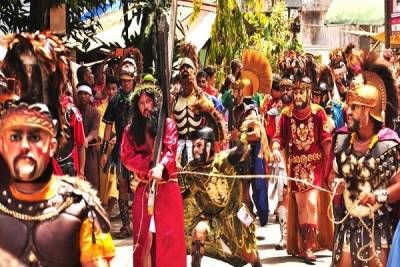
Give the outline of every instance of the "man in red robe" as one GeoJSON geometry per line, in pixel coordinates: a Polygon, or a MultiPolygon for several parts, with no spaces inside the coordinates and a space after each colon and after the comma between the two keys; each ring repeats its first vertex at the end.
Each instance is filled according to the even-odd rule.
{"type": "Polygon", "coordinates": [[[183,202],[175,174],[176,168],[176,155],[178,139],[176,124],[170,119],[166,119],[164,134],[162,141],[162,150],[159,162],[151,169],[154,140],[157,131],[158,115],[161,108],[156,104],[160,102],[160,93],[159,88],[153,85],[145,84],[135,89],[132,107],[133,107],[132,124],[126,127],[123,135],[120,154],[122,162],[127,169],[135,173],[136,188],[133,206],[134,246],[134,266],[163,266],[186,267],[186,252],[184,234],[183,202]],[[147,209],[148,193],[151,183],[155,178],[157,186],[153,216],[149,214],[147,209]]]}
{"type": "Polygon", "coordinates": [[[309,186],[309,184],[321,186],[325,170],[324,162],[328,159],[331,145],[331,134],[327,121],[327,117],[323,108],[318,105],[310,103],[310,97],[312,84],[310,79],[304,76],[296,79],[293,86],[293,104],[283,110],[275,135],[273,146],[273,155],[276,162],[284,160],[279,150],[283,149],[287,152],[289,176],[306,182],[289,181],[289,198],[287,236],[287,250],[289,254],[302,256],[307,262],[317,260],[312,251],[322,248],[332,248],[333,226],[327,216],[329,197],[323,192],[309,186]]]}

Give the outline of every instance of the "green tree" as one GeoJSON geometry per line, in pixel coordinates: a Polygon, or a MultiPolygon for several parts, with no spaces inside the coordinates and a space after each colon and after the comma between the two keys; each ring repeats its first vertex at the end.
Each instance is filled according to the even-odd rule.
{"type": "Polygon", "coordinates": [[[288,49],[299,51],[303,50],[302,46],[290,30],[291,21],[287,20],[285,1],[280,1],[275,4],[268,16],[264,12],[263,0],[255,0],[247,1],[242,12],[235,0],[219,0],[217,8],[217,16],[212,29],[210,55],[208,59],[208,63],[224,67],[219,69],[218,80],[220,83],[224,77],[224,73],[229,72],[229,64],[232,59],[240,57],[244,48],[253,48],[263,53],[269,60],[274,72],[278,71],[277,61],[284,53],[288,49]]]}
{"type": "Polygon", "coordinates": [[[248,22],[255,26],[256,30],[250,37],[249,45],[257,50],[262,52],[268,59],[274,72],[279,72],[277,64],[279,59],[286,50],[294,50],[299,52],[303,52],[303,47],[296,37],[291,31],[290,29],[292,21],[287,19],[286,12],[286,6],[284,1],[278,1],[273,7],[269,16],[267,16],[259,10],[255,10],[254,12],[245,14],[245,17],[248,22]]]}
{"type": "Polygon", "coordinates": [[[88,44],[88,38],[91,38],[95,33],[97,29],[101,27],[100,23],[95,18],[99,15],[93,10],[98,9],[105,11],[108,4],[113,4],[116,0],[87,0],[83,1],[75,0],[2,0],[0,3],[1,16],[0,14],[0,31],[4,33],[28,31],[33,32],[39,30],[44,30],[49,29],[49,13],[50,8],[65,3],[66,5],[67,12],[66,16],[67,34],[84,43],[88,44]],[[88,20],[82,21],[81,17],[85,14],[88,14],[87,19],[88,20]]]}
{"type": "Polygon", "coordinates": [[[229,72],[229,65],[231,60],[235,58],[240,57],[244,47],[247,47],[248,41],[248,36],[244,24],[243,16],[239,6],[238,5],[236,0],[218,0],[217,3],[216,19],[212,27],[211,36],[211,43],[210,52],[207,63],[223,67],[218,69],[217,80],[221,83],[225,72],[229,72]]]}
{"type": "Polygon", "coordinates": [[[143,55],[143,66],[144,72],[150,73],[154,73],[153,67],[156,53],[154,45],[156,36],[156,27],[159,17],[163,12],[167,12],[170,8],[171,2],[170,0],[123,0],[124,10],[124,19],[125,25],[122,34],[124,38],[126,46],[133,46],[139,49],[143,55]],[[140,26],[140,30],[136,33],[130,34],[128,31],[130,25],[135,19],[140,26]]]}

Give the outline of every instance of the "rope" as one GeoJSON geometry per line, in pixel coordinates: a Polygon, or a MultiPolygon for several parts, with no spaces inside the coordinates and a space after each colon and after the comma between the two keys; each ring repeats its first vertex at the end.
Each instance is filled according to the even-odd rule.
{"type": "Polygon", "coordinates": [[[216,174],[204,173],[200,172],[184,171],[178,171],[180,172],[175,172],[174,175],[186,174],[193,175],[209,176],[221,178],[240,179],[254,179],[256,178],[271,179],[275,178],[280,179],[285,179],[293,181],[302,183],[306,185],[331,194],[332,192],[319,186],[317,186],[305,180],[286,176],[272,175],[263,175],[259,174],[249,175],[236,175],[216,174]]]}
{"type": "MultiPolygon", "coordinates": [[[[336,224],[341,224],[349,217],[351,212],[360,202],[357,200],[351,210],[339,221],[335,221],[335,219],[331,217],[329,210],[330,210],[333,204],[333,196],[335,196],[339,183],[335,183],[333,191],[328,190],[319,186],[317,186],[305,180],[292,177],[275,175],[237,175],[215,174],[206,173],[189,171],[180,171],[173,174],[180,175],[199,175],[203,176],[224,178],[235,179],[253,179],[257,178],[272,179],[284,179],[296,182],[299,182],[316,189],[325,192],[329,193],[331,197],[329,205],[327,210],[328,218],[332,223],[336,224]]],[[[369,228],[368,226],[360,216],[357,216],[364,228],[368,231],[370,238],[370,242],[359,249],[357,253],[357,257],[360,261],[367,262],[375,258],[376,262],[378,266],[383,266],[376,252],[374,231],[375,225],[375,216],[371,216],[372,218],[372,228],[369,228]],[[361,254],[367,247],[371,247],[372,251],[372,255],[368,258],[363,258],[361,254]]],[[[375,215],[370,208],[370,215],[375,215]]]]}

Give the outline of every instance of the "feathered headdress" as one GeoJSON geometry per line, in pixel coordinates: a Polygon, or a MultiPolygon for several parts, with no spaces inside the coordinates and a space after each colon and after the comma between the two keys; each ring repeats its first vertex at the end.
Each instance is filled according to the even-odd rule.
{"type": "Polygon", "coordinates": [[[315,59],[312,54],[308,54],[303,57],[304,59],[304,76],[308,77],[311,81],[313,88],[317,87],[318,80],[317,71],[317,65],[315,59]]]}
{"type": "Polygon", "coordinates": [[[318,81],[318,85],[315,90],[316,90],[315,93],[320,92],[320,94],[324,94],[330,92],[330,93],[333,91],[334,85],[333,75],[331,70],[328,66],[324,65],[322,65],[319,70],[319,72],[318,77],[319,75],[318,81]]]}
{"type": "Polygon", "coordinates": [[[265,94],[270,93],[272,85],[272,70],[269,62],[266,57],[256,50],[249,49],[245,49],[242,56],[243,68],[241,71],[241,76],[240,80],[246,80],[250,81],[250,85],[252,89],[249,96],[251,96],[258,92],[265,94]]]}
{"type": "MultiPolygon", "coordinates": [[[[67,85],[69,66],[68,52],[61,41],[56,36],[49,32],[41,33],[27,33],[15,34],[7,36],[8,44],[8,50],[4,59],[2,67],[2,71],[8,79],[15,80],[15,90],[23,103],[18,109],[21,114],[31,114],[35,116],[40,113],[44,116],[39,116],[37,122],[39,127],[49,127],[53,125],[55,134],[61,142],[64,137],[63,130],[64,120],[62,114],[62,108],[60,102],[60,95],[67,85]]],[[[17,116],[18,112],[12,112],[17,116]]],[[[47,129],[52,133],[53,129],[47,129]]]]}
{"type": "Polygon", "coordinates": [[[304,59],[298,52],[292,51],[287,51],[279,60],[279,61],[278,65],[283,78],[285,78],[293,80],[296,78],[295,77],[303,76],[305,65],[304,59]]]}

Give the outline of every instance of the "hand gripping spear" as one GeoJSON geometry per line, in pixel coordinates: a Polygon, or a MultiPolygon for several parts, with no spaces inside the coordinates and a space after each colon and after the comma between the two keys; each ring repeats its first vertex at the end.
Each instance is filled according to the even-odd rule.
{"type": "MultiPolygon", "coordinates": [[[[154,42],[155,40],[155,45],[153,49],[155,48],[155,57],[156,67],[162,93],[162,99],[161,108],[158,120],[158,131],[155,138],[153,154],[152,168],[156,166],[159,162],[162,149],[162,143],[164,132],[165,121],[169,114],[168,108],[172,62],[176,22],[177,4],[176,0],[171,0],[170,18],[169,26],[166,13],[161,11],[158,7],[157,11],[155,25],[156,28],[154,42]]],[[[153,216],[156,193],[156,182],[154,179],[151,183],[148,201],[148,214],[153,216]]],[[[157,0],[158,4],[160,4],[160,0],[157,0]]]]}

